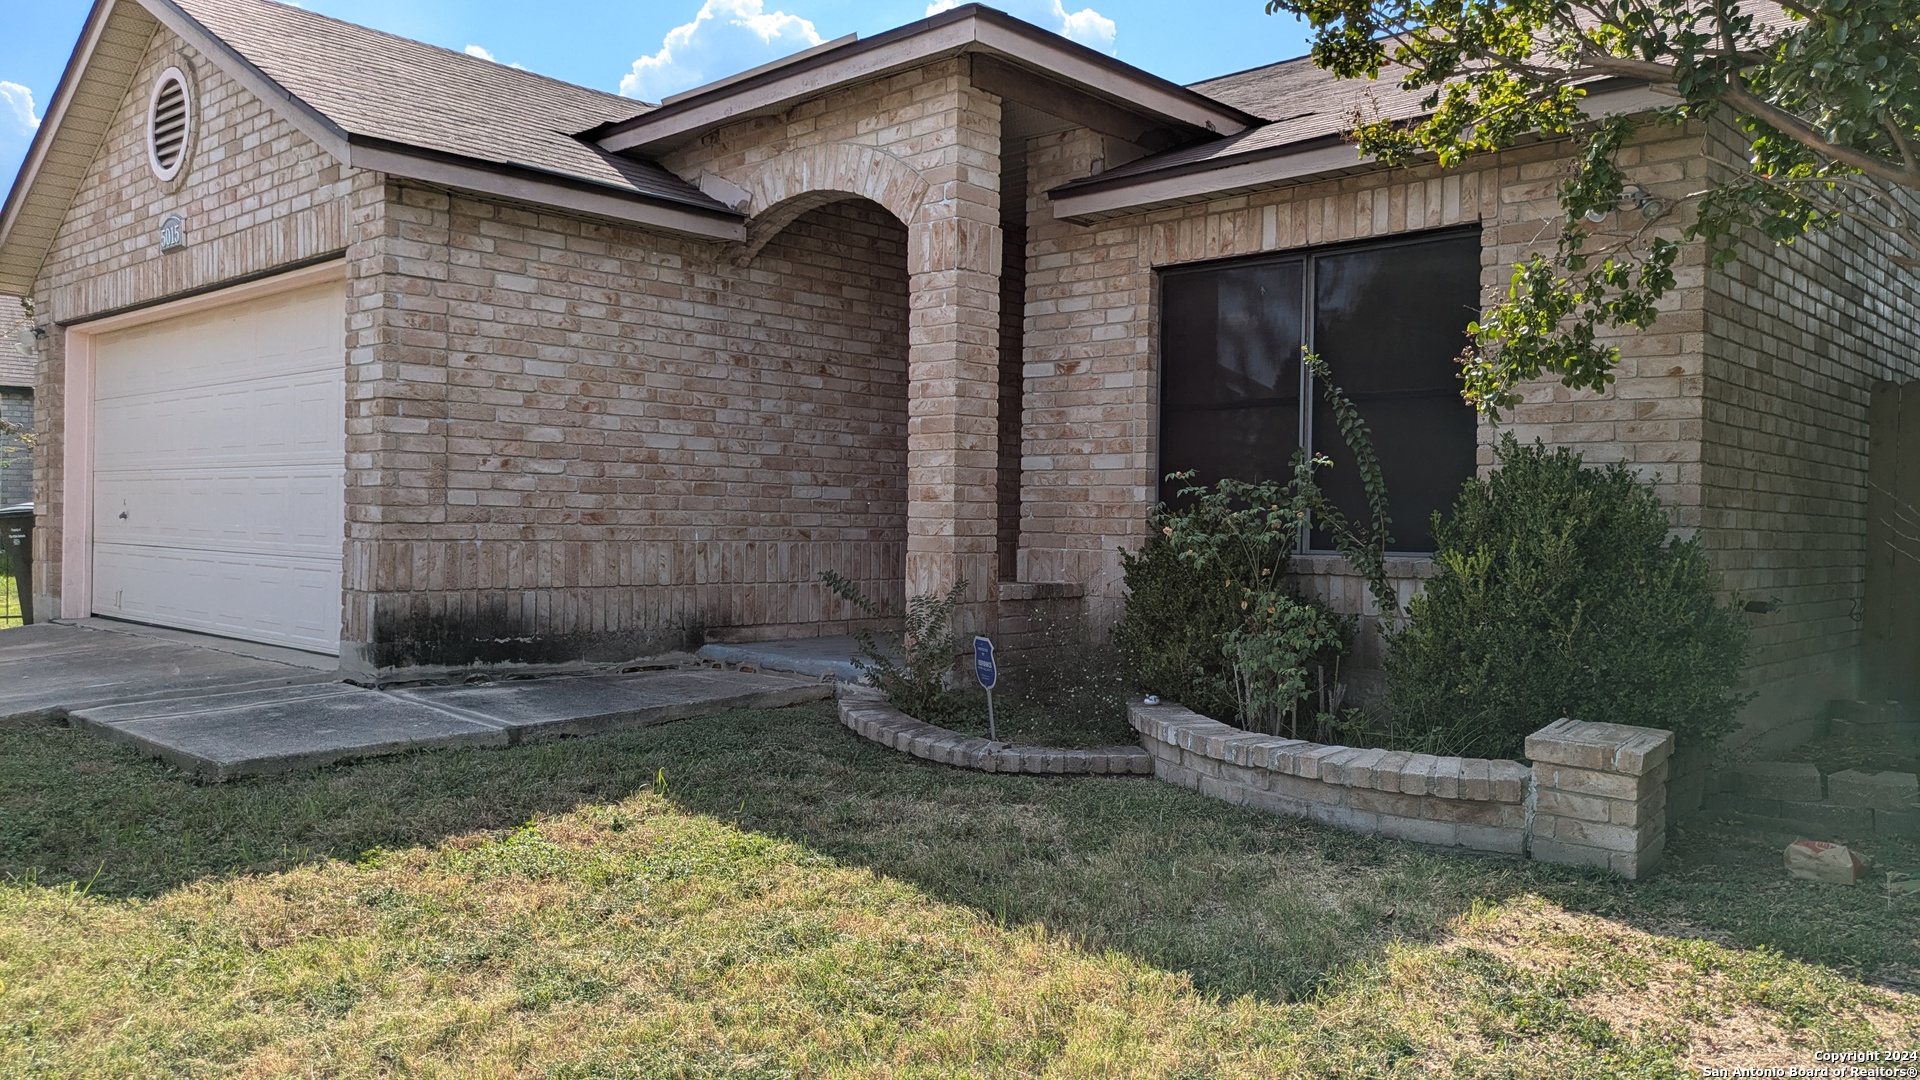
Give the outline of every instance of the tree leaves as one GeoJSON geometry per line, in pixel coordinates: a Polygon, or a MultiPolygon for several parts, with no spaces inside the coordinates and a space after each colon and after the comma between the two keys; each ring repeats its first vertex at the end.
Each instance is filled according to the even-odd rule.
{"type": "Polygon", "coordinates": [[[1519,383],[1551,373],[1573,388],[1603,389],[1619,358],[1601,331],[1649,326],[1673,280],[1678,241],[1704,243],[1717,265],[1732,259],[1741,238],[1754,233],[1780,243],[1846,220],[1891,239],[1897,266],[1920,267],[1920,9],[1909,0],[1363,0],[1269,0],[1267,11],[1298,15],[1312,26],[1315,64],[1344,78],[1396,77],[1403,89],[1427,92],[1424,119],[1361,121],[1351,133],[1360,151],[1392,166],[1429,159],[1453,168],[1474,154],[1509,148],[1524,138],[1568,136],[1574,140],[1574,172],[1559,193],[1564,217],[1553,252],[1536,252],[1517,266],[1506,297],[1475,324],[1473,346],[1462,356],[1465,398],[1493,417],[1517,404],[1519,383]],[[1642,227],[1597,260],[1586,251],[1588,213],[1614,213],[1632,182],[1621,151],[1646,123],[1729,122],[1746,144],[1740,160],[1716,161],[1716,177],[1689,195],[1696,213],[1677,238],[1642,227]],[[1620,78],[1663,89],[1674,103],[1649,117],[1588,117],[1589,93],[1620,78]]]}

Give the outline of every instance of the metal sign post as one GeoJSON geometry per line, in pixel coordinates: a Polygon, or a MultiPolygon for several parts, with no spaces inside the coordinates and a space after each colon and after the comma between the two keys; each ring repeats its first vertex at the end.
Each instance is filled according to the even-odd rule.
{"type": "Polygon", "coordinates": [[[984,636],[974,636],[974,646],[976,675],[980,684],[986,692],[989,714],[989,741],[998,742],[994,712],[992,691],[997,681],[997,672],[992,641],[984,636]]]}

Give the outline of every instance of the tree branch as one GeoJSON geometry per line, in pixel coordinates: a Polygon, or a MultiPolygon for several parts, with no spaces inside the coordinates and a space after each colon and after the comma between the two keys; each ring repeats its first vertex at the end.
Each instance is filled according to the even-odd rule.
{"type": "Polygon", "coordinates": [[[1832,142],[1823,137],[1813,126],[1794,114],[1760,99],[1744,89],[1728,89],[1719,96],[1726,104],[1779,130],[1803,145],[1839,163],[1899,186],[1920,189],[1920,168],[1896,166],[1874,155],[1832,142]]]}
{"type": "Polygon", "coordinates": [[[1917,167],[1914,149],[1906,135],[1899,127],[1891,113],[1883,110],[1881,114],[1881,122],[1890,135],[1908,170],[1913,172],[1917,167]]]}
{"type": "MultiPolygon", "coordinates": [[[[1799,116],[1759,98],[1741,86],[1732,85],[1713,96],[1719,101],[1782,132],[1808,148],[1838,163],[1899,186],[1920,189],[1920,167],[1910,156],[1906,165],[1896,165],[1878,156],[1830,141],[1799,116]]],[[[1640,79],[1655,83],[1678,85],[1678,69],[1658,62],[1588,53],[1581,58],[1582,68],[1574,69],[1574,73],[1605,74],[1640,79]]]]}

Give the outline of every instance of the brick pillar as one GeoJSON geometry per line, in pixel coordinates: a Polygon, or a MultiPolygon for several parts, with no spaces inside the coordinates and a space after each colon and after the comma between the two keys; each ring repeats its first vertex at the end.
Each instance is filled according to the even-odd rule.
{"type": "Polygon", "coordinates": [[[994,98],[964,87],[958,93],[956,139],[947,162],[921,170],[932,182],[926,201],[909,229],[908,502],[905,580],[907,597],[943,593],[961,578],[969,582],[967,611],[960,620],[962,631],[991,628],[991,600],[996,594],[998,337],[1002,247],[998,182],[999,107],[994,98]]]}
{"type": "Polygon", "coordinates": [[[1665,842],[1668,763],[1675,743],[1672,731],[1560,719],[1526,738],[1525,753],[1533,761],[1534,803],[1529,845],[1531,858],[1547,862],[1607,869],[1630,880],[1644,877],[1658,864],[1665,842]]]}

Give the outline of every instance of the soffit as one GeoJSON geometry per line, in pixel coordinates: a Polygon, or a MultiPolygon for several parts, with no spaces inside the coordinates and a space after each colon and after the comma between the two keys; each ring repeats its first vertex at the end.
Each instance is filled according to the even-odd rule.
{"type": "Polygon", "coordinates": [[[24,297],[29,291],[141,65],[159,23],[132,0],[98,0],[83,27],[80,42],[59,83],[0,215],[0,293],[24,297]]]}

